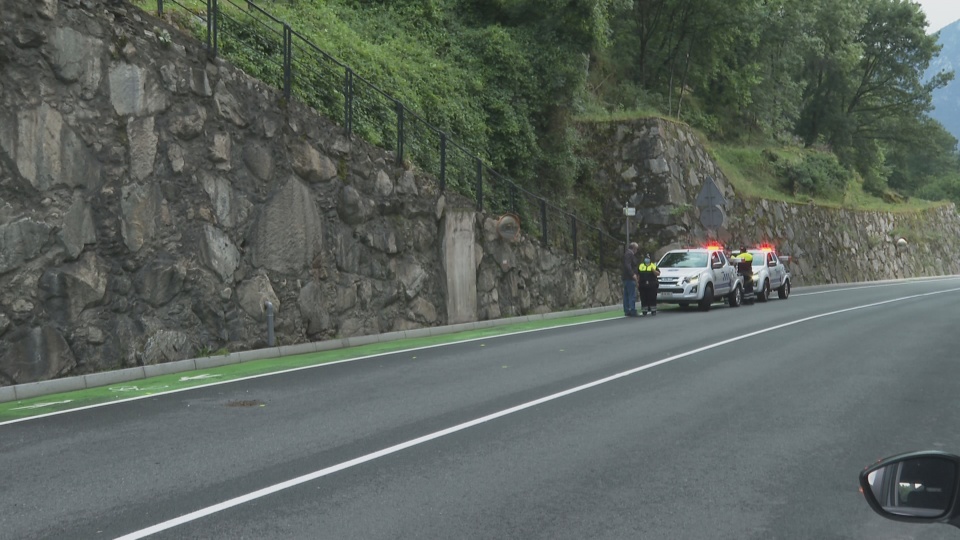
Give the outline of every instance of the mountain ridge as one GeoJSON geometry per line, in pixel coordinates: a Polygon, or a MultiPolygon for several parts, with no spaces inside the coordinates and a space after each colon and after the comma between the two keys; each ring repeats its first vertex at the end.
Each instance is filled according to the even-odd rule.
{"type": "MultiPolygon", "coordinates": [[[[946,86],[934,91],[932,101],[934,108],[930,113],[931,117],[938,121],[956,138],[960,140],[960,81],[955,79],[946,86]]],[[[942,46],[940,54],[931,63],[927,72],[927,80],[935,73],[945,70],[956,72],[960,64],[960,19],[945,27],[939,31],[938,44],[942,46]]]]}

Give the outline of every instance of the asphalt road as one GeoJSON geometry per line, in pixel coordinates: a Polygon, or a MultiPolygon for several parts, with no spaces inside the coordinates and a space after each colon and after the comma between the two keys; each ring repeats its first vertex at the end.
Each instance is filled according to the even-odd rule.
{"type": "Polygon", "coordinates": [[[943,525],[907,525],[885,520],[871,512],[857,489],[857,474],[866,464],[891,454],[924,448],[960,453],[960,360],[959,356],[960,278],[795,290],[791,299],[733,308],[718,306],[708,313],[667,310],[655,318],[615,319],[399,353],[74,412],[0,426],[0,539],[129,537],[230,539],[293,538],[353,539],[436,538],[866,539],[960,538],[959,530],[943,525]]]}

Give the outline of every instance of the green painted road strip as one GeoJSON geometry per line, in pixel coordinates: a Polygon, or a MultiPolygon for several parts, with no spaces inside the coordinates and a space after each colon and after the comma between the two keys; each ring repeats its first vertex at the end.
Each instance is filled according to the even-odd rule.
{"type": "Polygon", "coordinates": [[[545,329],[592,322],[622,317],[616,310],[570,317],[539,320],[420,338],[411,338],[347,348],[232,364],[214,368],[163,375],[106,386],[42,396],[23,400],[0,403],[0,424],[53,413],[146,397],[275,373],[308,368],[336,362],[357,359],[389,353],[545,329]]]}

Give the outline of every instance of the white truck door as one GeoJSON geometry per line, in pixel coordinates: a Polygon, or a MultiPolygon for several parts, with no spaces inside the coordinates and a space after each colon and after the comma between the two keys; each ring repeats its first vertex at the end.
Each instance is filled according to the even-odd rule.
{"type": "Polygon", "coordinates": [[[715,293],[718,297],[730,293],[734,277],[732,268],[725,257],[722,252],[715,251],[711,253],[710,261],[713,269],[715,293]]]}
{"type": "Polygon", "coordinates": [[[778,264],[778,257],[772,252],[767,253],[767,263],[770,272],[771,288],[775,289],[781,287],[783,280],[783,267],[778,264]]]}

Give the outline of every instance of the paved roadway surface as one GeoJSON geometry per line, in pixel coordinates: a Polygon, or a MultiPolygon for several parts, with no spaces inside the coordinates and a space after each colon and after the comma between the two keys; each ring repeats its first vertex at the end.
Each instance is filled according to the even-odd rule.
{"type": "Polygon", "coordinates": [[[707,313],[667,310],[655,318],[624,318],[400,353],[14,423],[0,426],[0,539],[83,539],[128,537],[229,539],[296,538],[351,539],[438,538],[862,539],[960,538],[960,531],[944,525],[905,525],[876,517],[857,491],[857,473],[867,464],[886,455],[923,448],[960,452],[959,278],[857,286],[795,289],[792,298],[733,309],[721,305],[707,313]]]}

